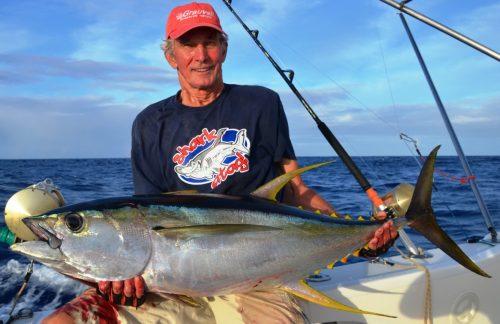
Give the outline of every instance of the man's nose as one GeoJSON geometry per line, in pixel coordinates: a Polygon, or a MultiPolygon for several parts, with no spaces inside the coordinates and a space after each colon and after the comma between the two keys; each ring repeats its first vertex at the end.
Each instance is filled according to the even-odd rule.
{"type": "Polygon", "coordinates": [[[207,57],[207,48],[203,44],[199,44],[195,47],[194,52],[194,58],[199,61],[205,61],[207,57]]]}

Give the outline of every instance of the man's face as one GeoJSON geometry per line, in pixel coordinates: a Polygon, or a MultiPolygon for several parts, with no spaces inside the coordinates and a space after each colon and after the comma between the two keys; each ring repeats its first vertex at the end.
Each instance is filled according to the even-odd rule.
{"type": "Polygon", "coordinates": [[[173,55],[166,55],[167,59],[170,65],[178,71],[181,88],[189,90],[207,90],[205,91],[215,90],[222,85],[222,63],[224,62],[226,54],[226,49],[219,40],[217,31],[211,28],[202,27],[191,30],[174,41],[173,55]]]}

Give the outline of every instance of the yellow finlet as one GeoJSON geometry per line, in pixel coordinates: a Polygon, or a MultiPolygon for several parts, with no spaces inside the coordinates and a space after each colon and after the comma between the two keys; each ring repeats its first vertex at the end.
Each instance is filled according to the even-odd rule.
{"type": "Polygon", "coordinates": [[[356,219],[359,221],[365,221],[365,220],[363,216],[360,216],[356,219]]]}
{"type": "Polygon", "coordinates": [[[330,217],[337,218],[338,218],[337,214],[335,212],[333,213],[332,214],[331,212],[330,217]]]}
{"type": "Polygon", "coordinates": [[[352,220],[352,217],[348,215],[347,215],[343,218],[346,220],[352,220]]]}
{"type": "Polygon", "coordinates": [[[292,284],[286,286],[281,288],[281,289],[286,291],[294,295],[304,299],[310,302],[331,308],[360,314],[366,314],[375,315],[393,318],[397,317],[369,311],[366,311],[345,305],[339,302],[334,300],[326,295],[316,290],[308,285],[305,280],[300,280],[298,283],[292,284]]]}
{"type": "Polygon", "coordinates": [[[350,255],[347,255],[345,256],[339,260],[341,262],[345,264],[345,262],[346,264],[349,256],[350,255]]]}
{"type": "Polygon", "coordinates": [[[334,268],[335,262],[333,262],[331,263],[326,266],[327,268],[328,269],[332,270],[334,268]]]}
{"type": "Polygon", "coordinates": [[[250,195],[271,200],[276,201],[276,195],[290,180],[304,172],[333,162],[332,160],[327,162],[323,162],[300,168],[277,177],[253,191],[250,195]]]}

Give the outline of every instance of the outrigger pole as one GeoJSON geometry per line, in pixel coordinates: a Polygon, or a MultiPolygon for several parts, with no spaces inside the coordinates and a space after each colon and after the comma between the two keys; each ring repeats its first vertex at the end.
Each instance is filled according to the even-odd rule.
{"type": "Polygon", "coordinates": [[[488,229],[491,235],[492,242],[497,242],[497,233],[490,214],[478,188],[468,162],[463,151],[459,141],[438,93],[421,54],[405,19],[403,13],[399,13],[400,18],[414,50],[432,93],[454,146],[470,184],[488,229]]]}
{"type": "Polygon", "coordinates": [[[397,1],[391,0],[379,0],[384,3],[389,5],[429,25],[450,36],[493,58],[498,61],[500,61],[500,55],[499,53],[456,31],[450,28],[435,21],[424,15],[405,6],[405,5],[412,0],[404,0],[398,3],[397,1]]]}
{"type": "Polygon", "coordinates": [[[323,135],[358,182],[374,205],[378,210],[387,212],[389,217],[393,217],[393,211],[387,208],[375,190],[361,172],[352,159],[339,142],[325,123],[319,118],[305,99],[297,89],[293,83],[294,74],[293,70],[285,70],[280,67],[270,55],[258,39],[258,30],[250,30],[231,6],[232,0],[222,0],[261,50],[284,80],[314,120],[323,135]]]}

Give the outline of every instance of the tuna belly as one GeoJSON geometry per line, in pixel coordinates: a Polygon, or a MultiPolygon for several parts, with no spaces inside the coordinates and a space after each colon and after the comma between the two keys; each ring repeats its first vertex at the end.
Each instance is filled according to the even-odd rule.
{"type": "Polygon", "coordinates": [[[205,296],[224,295],[280,286],[288,282],[298,280],[333,261],[341,258],[364,244],[367,228],[362,231],[351,231],[348,235],[344,233],[312,234],[305,231],[292,232],[285,230],[202,236],[183,239],[162,238],[153,241],[153,256],[145,274],[150,290],[194,296],[205,296]]]}

